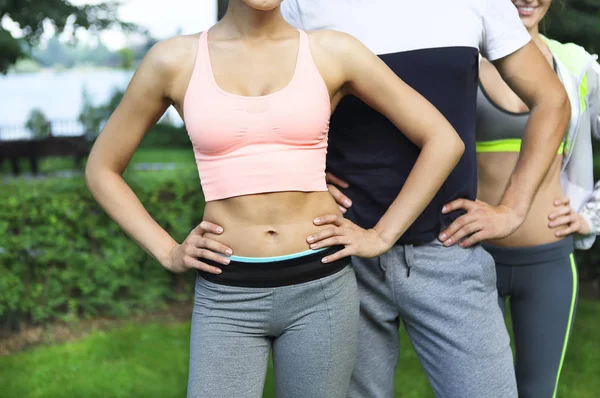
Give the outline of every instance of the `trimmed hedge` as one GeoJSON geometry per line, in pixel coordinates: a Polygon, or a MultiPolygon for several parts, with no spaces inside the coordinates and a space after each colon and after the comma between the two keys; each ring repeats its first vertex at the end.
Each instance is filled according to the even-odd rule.
{"type": "MultiPolygon", "coordinates": [[[[192,297],[191,272],[184,276],[172,274],[165,270],[121,231],[96,203],[86,188],[82,176],[68,179],[22,180],[2,184],[0,191],[0,296],[0,329],[16,329],[23,323],[42,323],[49,320],[104,315],[119,317],[163,307],[167,302],[175,300],[188,300],[192,297]]],[[[193,227],[201,221],[204,207],[204,199],[199,187],[197,171],[192,167],[158,172],[127,173],[125,177],[149,212],[176,240],[182,241],[193,227]]],[[[581,279],[598,280],[600,273],[600,241],[590,251],[577,253],[581,279]]]]}
{"type": "MultiPolygon", "coordinates": [[[[0,298],[0,328],[18,328],[23,321],[37,323],[55,319],[104,315],[121,317],[136,312],[161,308],[168,300],[187,299],[191,297],[189,277],[172,275],[127,237],[96,203],[87,189],[82,176],[70,179],[54,179],[10,182],[3,185],[0,191],[0,298]]],[[[202,218],[204,199],[199,187],[197,172],[192,169],[178,169],[173,171],[127,174],[126,179],[150,213],[176,240],[181,241],[202,218]]]]}

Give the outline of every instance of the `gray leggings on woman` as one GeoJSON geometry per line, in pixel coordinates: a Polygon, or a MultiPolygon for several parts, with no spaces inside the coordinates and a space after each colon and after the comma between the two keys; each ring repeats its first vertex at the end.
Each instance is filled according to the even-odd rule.
{"type": "Polygon", "coordinates": [[[557,242],[532,247],[518,248],[497,247],[486,245],[486,249],[496,260],[497,280],[500,307],[504,311],[507,300],[510,305],[515,346],[515,366],[519,396],[525,398],[550,398],[556,396],[559,379],[575,315],[578,290],[577,270],[573,257],[573,238],[569,237],[557,242]]]}
{"type": "Polygon", "coordinates": [[[257,398],[262,396],[269,354],[272,349],[277,397],[290,398],[330,398],[345,397],[356,356],[359,307],[356,279],[351,267],[347,266],[339,272],[319,279],[293,285],[267,288],[229,286],[211,282],[199,276],[196,281],[194,313],[192,317],[188,398],[257,398]]]}

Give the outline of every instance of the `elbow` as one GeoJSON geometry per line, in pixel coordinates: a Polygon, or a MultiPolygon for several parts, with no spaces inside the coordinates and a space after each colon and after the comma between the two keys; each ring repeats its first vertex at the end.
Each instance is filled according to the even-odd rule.
{"type": "Polygon", "coordinates": [[[86,186],[91,193],[93,194],[97,179],[96,176],[97,167],[94,164],[94,163],[90,158],[86,164],[84,172],[84,177],[86,186]]]}
{"type": "Polygon", "coordinates": [[[91,193],[95,197],[102,184],[106,182],[111,169],[100,163],[96,161],[93,155],[88,158],[88,162],[86,164],[84,172],[84,177],[86,186],[91,193]]]}
{"type": "Polygon", "coordinates": [[[571,117],[571,104],[568,96],[563,86],[559,86],[561,87],[545,95],[540,103],[546,105],[542,107],[546,115],[554,115],[558,116],[560,125],[556,129],[563,135],[567,127],[571,117]]]}
{"type": "Polygon", "coordinates": [[[454,134],[454,138],[452,143],[448,148],[450,152],[455,160],[455,163],[459,163],[458,162],[464,153],[465,151],[465,145],[463,141],[457,133],[455,132],[454,134]]]}

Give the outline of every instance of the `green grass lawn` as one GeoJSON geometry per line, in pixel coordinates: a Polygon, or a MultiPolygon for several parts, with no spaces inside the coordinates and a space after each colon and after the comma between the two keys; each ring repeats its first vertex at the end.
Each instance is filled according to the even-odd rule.
{"type": "MultiPolygon", "coordinates": [[[[130,324],[108,332],[96,332],[81,340],[59,345],[41,347],[9,357],[0,357],[0,396],[4,398],[20,398],[39,397],[50,398],[73,397],[181,398],[185,397],[187,374],[189,323],[167,325],[157,324],[138,325],[130,324]]],[[[579,398],[596,397],[600,394],[600,302],[580,301],[573,336],[564,364],[558,396],[562,398],[575,397],[579,398]]],[[[415,355],[407,340],[406,335],[402,333],[401,363],[396,373],[397,397],[419,398],[434,397],[415,355]]],[[[269,372],[264,397],[274,397],[272,373],[269,372]]]]}
{"type": "MultiPolygon", "coordinates": [[[[179,166],[184,165],[195,165],[194,161],[193,152],[191,148],[173,149],[165,149],[143,148],[139,149],[135,152],[130,165],[142,163],[174,163],[179,166]]],[[[39,169],[41,173],[46,173],[64,170],[70,170],[74,169],[74,162],[72,157],[50,157],[48,158],[42,158],[39,162],[39,169]]],[[[11,163],[7,160],[0,163],[0,173],[11,174],[12,167],[11,163]]],[[[22,172],[30,172],[30,162],[26,159],[20,159],[19,162],[22,172]]]]}

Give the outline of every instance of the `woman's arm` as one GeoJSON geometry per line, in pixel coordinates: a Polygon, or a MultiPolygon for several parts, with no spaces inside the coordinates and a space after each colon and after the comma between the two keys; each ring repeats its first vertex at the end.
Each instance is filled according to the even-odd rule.
{"type": "MultiPolygon", "coordinates": [[[[404,233],[431,201],[459,160],[464,150],[464,144],[454,129],[436,108],[412,88],[406,84],[377,57],[358,41],[352,37],[342,33],[329,31],[321,33],[320,46],[335,59],[331,63],[337,66],[342,95],[352,94],[385,116],[421,150],[420,154],[405,183],[397,197],[377,224],[365,239],[372,243],[376,238],[381,241],[380,252],[370,251],[366,252],[348,251],[348,247],[339,253],[339,257],[351,254],[374,256],[378,255],[390,248],[404,233]]],[[[349,223],[349,221],[334,221],[330,216],[321,218],[322,223],[349,223]]],[[[327,234],[325,230],[321,235],[315,235],[312,240],[316,242],[324,238],[327,234]]],[[[329,239],[320,242],[319,247],[337,243],[329,239]]],[[[338,228],[338,235],[344,233],[343,229],[338,228]]]]}
{"type": "Polygon", "coordinates": [[[131,81],[120,104],[111,116],[94,144],[86,165],[85,175],[88,188],[99,203],[113,220],[144,249],[160,262],[166,268],[175,272],[180,272],[192,267],[218,272],[216,268],[199,262],[196,257],[206,257],[220,262],[221,257],[206,251],[203,246],[224,253],[229,249],[212,241],[208,242],[203,238],[203,234],[208,231],[219,233],[216,226],[206,223],[196,228],[183,245],[179,245],[149,214],[131,189],[123,179],[122,175],[144,135],[160,118],[171,103],[170,97],[172,84],[181,70],[182,38],[176,38],[159,43],[152,48],[142,62],[131,81]]]}

